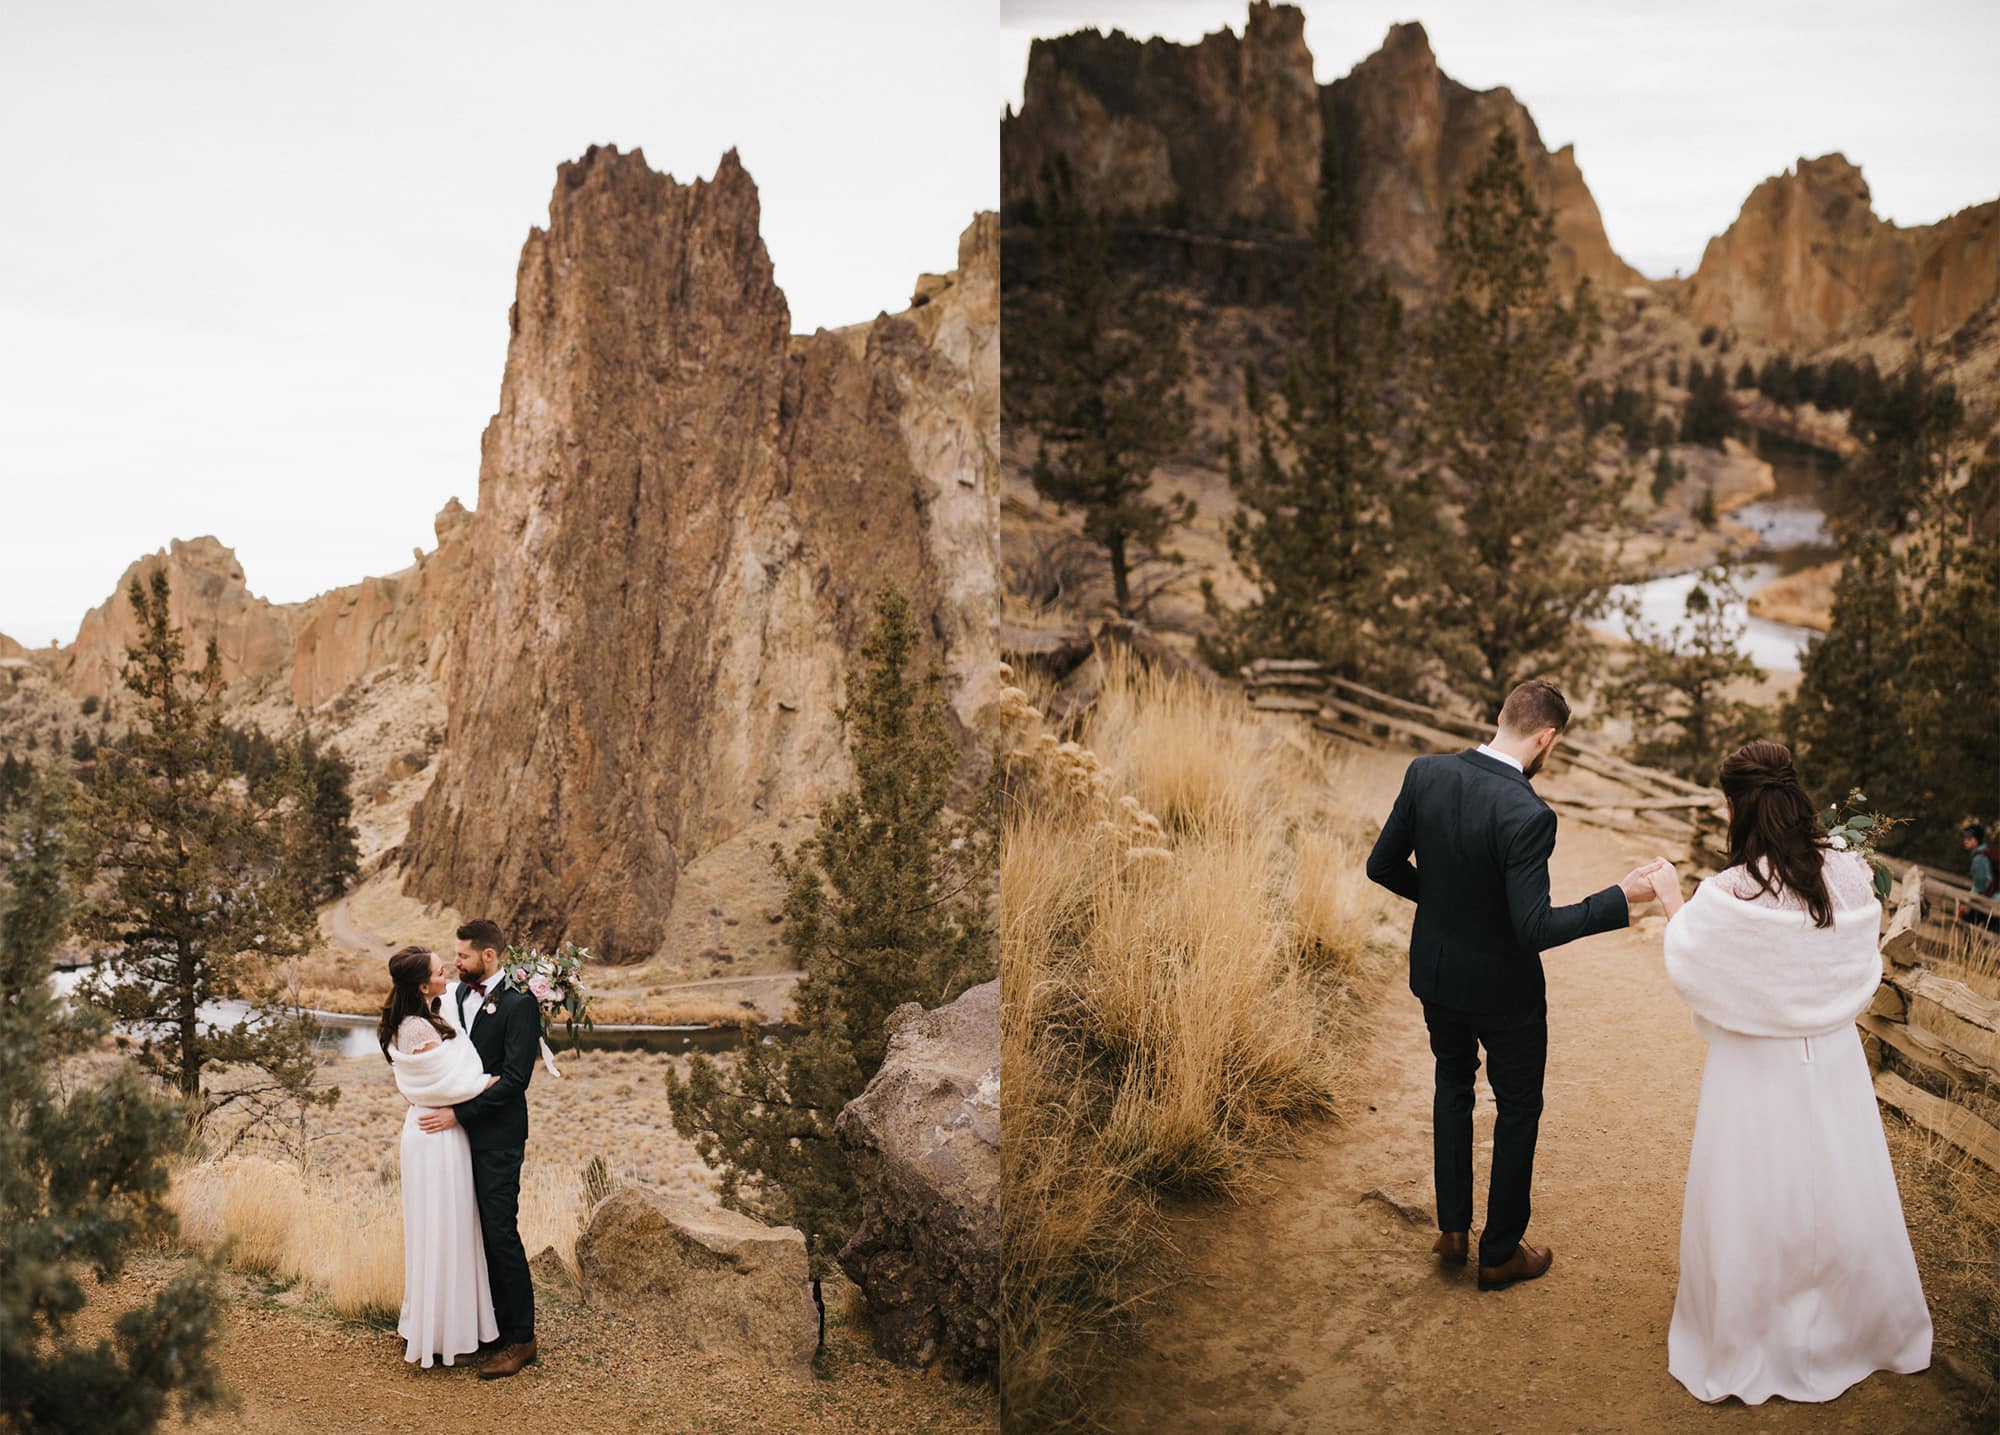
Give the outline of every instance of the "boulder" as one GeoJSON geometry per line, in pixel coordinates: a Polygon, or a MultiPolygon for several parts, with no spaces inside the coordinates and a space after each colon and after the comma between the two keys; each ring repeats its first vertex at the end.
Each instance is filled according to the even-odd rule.
{"type": "Polygon", "coordinates": [[[988,1374],[997,1363],[1000,1235],[999,1064],[999,982],[973,988],[935,1012],[907,1003],[888,1018],[889,1044],[883,1065],[864,1091],[843,1109],[835,1128],[860,1187],[861,1220],[838,1259],[872,1306],[877,1351],[900,1364],[925,1367],[942,1354],[968,1375],[988,1374]]]}
{"type": "Polygon", "coordinates": [[[688,1340],[698,1349],[737,1355],[802,1379],[808,1376],[818,1340],[818,1313],[811,1294],[804,1237],[796,1229],[766,1226],[741,1214],[704,1207],[688,1199],[623,1185],[593,1208],[575,1248],[583,1300],[688,1340]]]}

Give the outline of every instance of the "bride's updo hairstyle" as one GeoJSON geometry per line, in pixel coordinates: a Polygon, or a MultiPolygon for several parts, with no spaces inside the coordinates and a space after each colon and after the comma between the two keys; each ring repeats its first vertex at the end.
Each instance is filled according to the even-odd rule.
{"type": "Polygon", "coordinates": [[[386,1060],[390,1060],[389,1051],[403,1022],[410,1017],[420,1018],[436,1029],[441,1040],[449,1040],[457,1034],[437,1012],[434,999],[425,996],[422,989],[430,979],[433,952],[428,948],[412,945],[398,950],[387,960],[392,987],[382,1010],[378,1032],[378,1040],[386,1060]]]}
{"type": "Polygon", "coordinates": [[[1757,893],[1787,890],[1803,900],[1817,928],[1832,925],[1832,905],[1822,869],[1824,841],[1819,832],[1813,802],[1797,781],[1790,750],[1779,743],[1758,740],[1743,745],[1722,762],[1718,781],[1729,802],[1728,863],[1742,868],[1758,882],[1757,893]]]}

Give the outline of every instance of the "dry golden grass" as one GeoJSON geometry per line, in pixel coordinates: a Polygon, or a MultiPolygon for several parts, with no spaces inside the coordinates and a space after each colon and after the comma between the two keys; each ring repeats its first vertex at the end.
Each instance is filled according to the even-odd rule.
{"type": "MultiPolygon", "coordinates": [[[[601,1025],[637,1025],[726,1027],[738,1025],[746,1016],[754,1019],[757,1012],[738,1003],[676,997],[602,998],[593,998],[589,1007],[592,1020],[601,1025]]],[[[311,1010],[361,1016],[377,1016],[385,999],[383,990],[303,984],[298,989],[299,1004],[311,1010]]]]}
{"type": "MultiPolygon", "coordinates": [[[[179,1216],[183,1241],[220,1255],[239,1269],[304,1285],[323,1295],[333,1310],[347,1318],[393,1324],[401,1307],[404,1271],[401,1196],[396,1185],[344,1176],[310,1176],[296,1164],[249,1156],[191,1163],[176,1174],[170,1199],[179,1216]]],[[[573,1267],[582,1205],[582,1180],[544,1167],[524,1172],[520,1211],[520,1234],[531,1255],[551,1246],[573,1267]]]]}
{"type": "Polygon", "coordinates": [[[1112,663],[1081,741],[1059,741],[1023,689],[1002,696],[1011,750],[1001,881],[1003,1012],[1004,1311],[1002,1393],[1010,1428],[1046,1428],[1072,1419],[1104,1351],[1166,1252],[1154,1203],[1165,1194],[1231,1190],[1304,1119],[1332,1111],[1339,1086],[1340,1018],[1381,910],[1355,851],[1328,833],[1342,768],[1322,745],[1250,713],[1234,695],[1112,663]]]}

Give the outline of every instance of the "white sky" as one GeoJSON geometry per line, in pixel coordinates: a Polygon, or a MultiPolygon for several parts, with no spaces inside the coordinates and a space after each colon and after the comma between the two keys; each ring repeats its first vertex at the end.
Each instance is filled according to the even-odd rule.
{"type": "MultiPolygon", "coordinates": [[[[1754,185],[1808,157],[1839,151],[1864,170],[1876,213],[1903,225],[1924,225],[2000,193],[2000,3],[1990,0],[1610,0],[1304,0],[1305,34],[1320,83],[1334,81],[1379,48],[1392,22],[1420,20],[1446,75],[1477,90],[1505,85],[1526,105],[1551,150],[1572,142],[1614,248],[1627,262],[1655,278],[1694,270],[1707,239],[1727,228],[1754,185]]],[[[1030,40],[1090,27],[1189,42],[1225,26],[1241,33],[1248,6],[1238,0],[1001,0],[1000,105],[1019,106],[1030,40]]]]}
{"type": "Polygon", "coordinates": [[[545,222],[556,166],[596,142],[643,148],[650,164],[685,181],[709,175],[732,144],[761,189],[764,237],[799,332],[904,308],[918,273],[952,268],[958,235],[978,209],[997,207],[997,130],[987,89],[998,20],[995,0],[740,1],[729,5],[602,0],[304,4],[15,0],[0,13],[0,154],[10,193],[0,255],[0,631],[32,645],[69,639],[130,561],[177,538],[212,533],[237,550],[253,592],[284,602],[405,566],[448,497],[475,504],[480,432],[497,404],[517,257],[529,227],[545,222]]]}

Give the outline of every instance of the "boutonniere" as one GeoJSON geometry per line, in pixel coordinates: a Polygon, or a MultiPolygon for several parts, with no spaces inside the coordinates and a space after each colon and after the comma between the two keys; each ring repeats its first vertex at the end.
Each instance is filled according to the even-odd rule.
{"type": "Polygon", "coordinates": [[[490,999],[483,1004],[482,1011],[485,1014],[493,1014],[496,1010],[496,1004],[490,999]]]}

